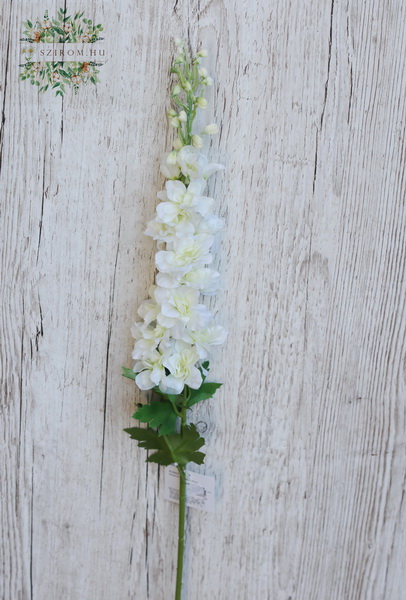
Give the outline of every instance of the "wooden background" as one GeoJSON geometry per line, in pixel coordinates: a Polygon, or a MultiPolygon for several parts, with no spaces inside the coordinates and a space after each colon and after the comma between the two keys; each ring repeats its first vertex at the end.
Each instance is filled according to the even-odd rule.
{"type": "Polygon", "coordinates": [[[177,507],[163,498],[163,475],[122,431],[141,397],[120,374],[121,365],[131,366],[132,339],[129,329],[154,277],[154,245],[142,233],[154,210],[163,179],[159,172],[160,155],[171,147],[166,115],[174,34],[189,38],[193,48],[206,47],[210,54],[206,64],[215,79],[205,117],[220,124],[222,133],[212,141],[210,157],[227,165],[227,171],[212,178],[210,188],[227,223],[217,251],[217,264],[224,277],[224,290],[210,305],[230,332],[226,347],[217,351],[212,376],[226,383],[215,399],[196,409],[196,419],[206,424],[207,458],[201,472],[217,477],[216,513],[189,512],[184,600],[403,600],[406,588],[405,447],[405,87],[406,6],[403,0],[200,0],[118,0],[114,2],[87,0],[67,7],[103,24],[109,61],[100,71],[101,83],[61,99],[18,80],[22,21],[54,13],[64,2],[9,1],[2,4],[1,67],[1,319],[0,324],[1,426],[1,479],[0,595],[3,600],[170,600],[174,591],[177,507]]]}

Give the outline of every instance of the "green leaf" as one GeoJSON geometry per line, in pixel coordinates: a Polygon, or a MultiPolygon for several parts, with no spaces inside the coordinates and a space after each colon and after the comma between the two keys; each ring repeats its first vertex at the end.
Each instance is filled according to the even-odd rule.
{"type": "Polygon", "coordinates": [[[130,379],[135,380],[136,376],[136,373],[131,369],[124,367],[121,368],[122,372],[122,376],[123,376],[130,379]]]}
{"type": "Polygon", "coordinates": [[[153,401],[152,403],[141,406],[133,416],[133,418],[149,425],[150,427],[159,428],[158,436],[167,435],[176,433],[177,416],[172,407],[170,402],[153,401]]]}
{"type": "Polygon", "coordinates": [[[197,451],[204,445],[205,441],[198,433],[194,424],[184,426],[182,434],[178,433],[176,434],[159,436],[157,432],[150,429],[135,428],[123,429],[130,435],[131,439],[138,440],[138,447],[157,451],[148,457],[147,461],[157,463],[166,466],[176,463],[183,468],[189,462],[194,462],[199,465],[204,463],[204,453],[197,451]]]}
{"type": "Polygon", "coordinates": [[[33,28],[31,27],[33,26],[30,20],[27,20],[27,25],[28,23],[29,28],[33,28]]]}
{"type": "Polygon", "coordinates": [[[160,390],[159,386],[155,386],[153,389],[153,392],[163,397],[163,398],[167,399],[173,404],[177,406],[183,402],[184,398],[183,394],[177,395],[169,394],[165,393],[160,390]]]}
{"type": "Polygon", "coordinates": [[[219,387],[221,387],[222,383],[208,382],[204,382],[199,389],[195,390],[190,390],[191,394],[189,399],[186,405],[187,408],[191,408],[194,405],[204,400],[211,398],[219,387]]]}
{"type": "Polygon", "coordinates": [[[179,395],[167,394],[167,397],[170,402],[175,405],[178,405],[182,403],[184,399],[184,397],[183,395],[179,395]]]}

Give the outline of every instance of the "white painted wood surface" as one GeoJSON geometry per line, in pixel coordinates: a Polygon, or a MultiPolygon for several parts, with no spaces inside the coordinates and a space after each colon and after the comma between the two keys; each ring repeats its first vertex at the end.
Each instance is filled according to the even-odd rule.
{"type": "Polygon", "coordinates": [[[58,2],[8,1],[2,5],[1,68],[1,367],[1,479],[0,597],[4,600],[165,600],[173,598],[177,507],[162,498],[162,474],[123,432],[140,397],[120,374],[120,365],[129,365],[132,343],[129,328],[153,278],[153,244],[142,234],[163,182],[158,164],[171,139],[166,120],[172,35],[190,36],[191,46],[209,49],[208,69],[216,74],[207,114],[219,122],[222,131],[211,147],[211,157],[228,165],[224,175],[217,175],[210,185],[227,225],[216,257],[226,290],[211,304],[230,331],[227,346],[218,352],[213,377],[226,381],[217,398],[195,412],[207,426],[207,460],[202,472],[217,476],[217,502],[215,515],[189,511],[185,587],[185,600],[402,600],[405,596],[405,339],[405,4],[403,0],[294,1],[290,0],[161,2],[157,0],[107,3],[85,0],[76,6],[104,24],[109,61],[101,70],[101,84],[60,100],[18,81],[19,40],[23,20],[57,10],[58,2]]]}

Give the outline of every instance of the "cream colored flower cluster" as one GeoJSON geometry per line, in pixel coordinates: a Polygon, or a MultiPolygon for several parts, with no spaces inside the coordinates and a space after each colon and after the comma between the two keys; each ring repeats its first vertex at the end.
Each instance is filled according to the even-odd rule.
{"type": "MultiPolygon", "coordinates": [[[[191,67],[178,78],[186,96],[184,107],[185,116],[169,114],[170,119],[184,120],[186,126],[185,133],[177,138],[172,152],[164,156],[161,167],[162,172],[168,179],[164,191],[158,193],[159,203],[156,209],[156,216],[148,225],[145,233],[157,241],[159,248],[155,258],[157,270],[156,283],[150,290],[149,298],[141,304],[138,313],[143,321],[133,324],[132,333],[136,340],[132,357],[136,361],[133,370],[137,374],[135,381],[140,389],[147,390],[157,386],[163,393],[181,394],[185,385],[197,390],[202,384],[202,364],[209,359],[212,346],[224,343],[227,334],[224,328],[214,323],[212,315],[206,305],[201,302],[201,295],[214,295],[219,288],[220,274],[210,266],[213,260],[211,251],[216,234],[223,226],[222,220],[213,213],[215,199],[205,195],[208,178],[215,172],[224,169],[222,165],[210,163],[200,148],[200,143],[190,129],[196,105],[205,108],[207,104],[201,94],[201,87],[208,74],[204,71],[199,73],[191,67]]],[[[216,126],[212,124],[202,133],[213,134],[216,126]]],[[[175,97],[179,97],[179,90],[175,87],[175,97]]],[[[183,49],[178,47],[181,58],[183,49]]],[[[178,127],[177,120],[171,125],[178,127]]],[[[191,65],[196,66],[196,58],[191,65]]]]}

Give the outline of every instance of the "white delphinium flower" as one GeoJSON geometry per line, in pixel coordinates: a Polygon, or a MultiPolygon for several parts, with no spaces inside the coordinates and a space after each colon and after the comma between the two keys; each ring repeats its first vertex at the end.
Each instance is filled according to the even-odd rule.
{"type": "Polygon", "coordinates": [[[137,341],[136,341],[132,355],[132,359],[141,359],[147,356],[151,351],[156,349],[159,344],[165,339],[169,339],[170,331],[165,327],[158,323],[155,325],[148,325],[144,322],[142,323],[135,323],[131,329],[133,336],[137,341]]]}
{"type": "Polygon", "coordinates": [[[148,325],[154,321],[155,321],[160,311],[160,307],[151,297],[154,292],[153,286],[150,291],[150,298],[144,301],[140,306],[138,310],[139,316],[144,319],[145,324],[148,325]]]}
{"type": "Polygon", "coordinates": [[[188,411],[197,403],[210,398],[222,384],[214,381],[206,381],[212,349],[225,341],[227,333],[222,326],[216,324],[209,309],[201,300],[201,296],[213,294],[220,288],[220,274],[209,266],[213,261],[213,247],[216,243],[215,236],[223,227],[223,221],[215,215],[214,199],[205,195],[207,180],[212,174],[224,168],[221,164],[210,163],[202,148],[209,136],[218,132],[216,123],[207,124],[198,134],[193,128],[196,111],[207,109],[208,103],[204,97],[205,91],[213,82],[206,69],[200,66],[201,60],[208,54],[204,48],[192,57],[187,46],[180,38],[175,39],[177,51],[171,66],[171,73],[176,79],[171,85],[171,105],[167,113],[169,124],[176,130],[171,152],[164,154],[160,169],[167,180],[165,189],[156,194],[160,201],[156,209],[155,218],[149,222],[145,233],[157,242],[156,262],[156,284],[149,289],[149,298],[141,304],[138,313],[142,320],[133,324],[132,331],[135,341],[132,356],[135,362],[132,371],[123,367],[123,375],[134,380],[141,390],[152,390],[161,396],[158,403],[152,394],[146,404],[140,404],[133,418],[148,426],[124,429],[139,445],[152,451],[147,460],[165,466],[173,463],[179,471],[179,493],[178,560],[175,597],[182,598],[182,579],[186,502],[187,465],[191,462],[203,465],[204,453],[198,450],[206,444],[195,423],[188,423],[188,411]]]}
{"type": "Polygon", "coordinates": [[[158,286],[165,288],[174,288],[183,285],[199,290],[201,294],[210,295],[214,294],[218,291],[220,283],[220,274],[216,271],[212,269],[204,267],[190,271],[184,275],[165,273],[158,273],[156,279],[158,286]]]}
{"type": "Polygon", "coordinates": [[[209,251],[213,243],[213,236],[206,234],[200,234],[196,235],[188,235],[183,238],[174,240],[172,250],[161,251],[157,252],[155,259],[157,267],[161,272],[168,273],[186,273],[196,266],[200,266],[212,263],[213,257],[209,251]]]}
{"type": "MultiPolygon", "coordinates": [[[[144,233],[148,236],[159,242],[165,242],[169,243],[173,241],[176,236],[176,229],[168,224],[164,223],[157,219],[153,219],[147,224],[147,228],[144,233]]],[[[190,233],[193,233],[194,230],[193,225],[190,233]]]]}
{"type": "Polygon", "coordinates": [[[216,345],[221,345],[226,341],[227,333],[222,326],[216,325],[217,326],[212,326],[202,330],[197,331],[185,330],[182,337],[182,340],[195,346],[199,359],[203,360],[208,358],[210,356],[211,346],[216,345]]]}
{"type": "Polygon", "coordinates": [[[191,287],[185,286],[180,286],[175,288],[163,288],[157,287],[155,291],[155,297],[160,306],[160,312],[157,317],[157,322],[162,326],[171,328],[178,325],[178,321],[193,331],[203,329],[210,323],[212,316],[208,308],[203,304],[199,304],[199,292],[191,287]]]}
{"type": "Polygon", "coordinates": [[[223,229],[224,223],[222,219],[213,214],[208,214],[210,215],[206,215],[205,219],[200,220],[198,224],[195,228],[195,234],[207,234],[214,235],[223,229]]]}
{"type": "MultiPolygon", "coordinates": [[[[155,218],[148,223],[145,233],[159,243],[155,259],[157,269],[156,286],[151,287],[148,299],[141,304],[138,313],[143,320],[134,324],[132,331],[135,341],[132,357],[136,362],[134,367],[137,385],[144,390],[158,386],[162,393],[181,394],[185,386],[197,390],[202,383],[203,362],[209,358],[212,347],[224,343],[226,336],[224,328],[213,323],[213,317],[209,309],[199,301],[200,295],[213,295],[220,289],[220,274],[209,266],[214,259],[210,251],[214,243],[214,236],[223,228],[223,221],[213,213],[214,199],[204,194],[208,179],[213,173],[224,169],[222,164],[210,163],[202,148],[204,140],[190,129],[197,108],[207,109],[207,101],[204,97],[204,87],[212,83],[205,68],[196,69],[206,51],[201,51],[194,60],[196,68],[184,77],[180,74],[187,52],[183,43],[178,39],[178,55],[174,63],[175,72],[179,74],[179,83],[174,86],[171,95],[174,107],[168,110],[169,122],[177,131],[172,150],[163,156],[160,170],[167,179],[164,190],[157,193],[160,202],[157,206],[155,218]],[[188,77],[197,78],[189,81],[188,77]]],[[[212,123],[203,128],[201,133],[206,136],[218,132],[218,126],[212,123]]]]}
{"type": "Polygon", "coordinates": [[[195,366],[199,359],[196,348],[181,341],[177,341],[172,352],[168,355],[164,355],[163,362],[164,366],[168,369],[169,374],[162,379],[161,386],[163,392],[175,394],[180,394],[186,384],[193,389],[198,389],[202,382],[202,376],[200,370],[195,366]]]}
{"type": "Polygon", "coordinates": [[[183,175],[191,180],[201,178],[206,179],[215,172],[224,169],[223,165],[215,163],[209,163],[207,157],[196,148],[190,145],[186,145],[177,153],[177,163],[183,175]]]}
{"type": "Polygon", "coordinates": [[[136,383],[141,390],[147,390],[159,385],[165,376],[165,368],[163,364],[164,357],[158,350],[153,350],[150,354],[134,365],[134,372],[138,373],[135,379],[136,383]]]}
{"type": "MultiPolygon", "coordinates": [[[[159,192],[158,197],[163,200],[168,200],[173,203],[177,204],[180,208],[187,209],[192,208],[202,216],[206,216],[213,209],[214,199],[203,195],[202,194],[207,182],[203,179],[197,179],[190,182],[187,188],[184,183],[180,181],[168,181],[166,184],[166,192],[159,192]]],[[[158,209],[160,205],[157,208],[158,215],[161,219],[158,209]]]]}

